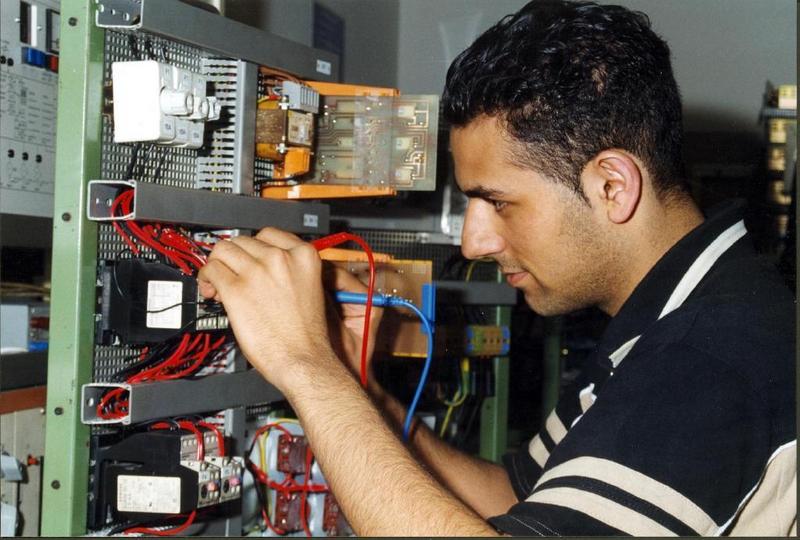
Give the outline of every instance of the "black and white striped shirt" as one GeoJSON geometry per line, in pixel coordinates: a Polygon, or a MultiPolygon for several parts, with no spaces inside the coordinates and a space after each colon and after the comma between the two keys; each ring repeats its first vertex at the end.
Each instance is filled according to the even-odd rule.
{"type": "Polygon", "coordinates": [[[785,535],[796,532],[795,302],[776,272],[759,264],[741,220],[742,205],[736,202],[714,210],[704,223],[674,246],[647,275],[609,325],[586,370],[564,395],[541,431],[530,443],[527,452],[506,455],[504,462],[520,502],[503,515],[489,520],[502,533],[525,535],[785,535]]]}

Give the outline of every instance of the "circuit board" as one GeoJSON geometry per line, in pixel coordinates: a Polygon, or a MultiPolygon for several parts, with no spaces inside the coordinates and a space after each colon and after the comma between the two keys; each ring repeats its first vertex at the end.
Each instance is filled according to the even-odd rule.
{"type": "Polygon", "coordinates": [[[438,97],[433,95],[403,96],[362,96],[356,97],[324,96],[322,111],[317,124],[318,140],[312,183],[363,186],[389,186],[399,190],[413,190],[426,191],[435,189],[436,159],[436,140],[438,125],[438,97]]]}

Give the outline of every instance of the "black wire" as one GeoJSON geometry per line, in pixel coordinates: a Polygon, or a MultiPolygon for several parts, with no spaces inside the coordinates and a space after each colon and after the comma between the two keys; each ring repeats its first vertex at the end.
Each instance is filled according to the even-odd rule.
{"type": "Polygon", "coordinates": [[[200,305],[202,302],[193,302],[182,302],[178,303],[156,310],[146,310],[146,313],[161,313],[180,306],[193,305],[200,305]]]}
{"type": "Polygon", "coordinates": [[[154,172],[153,181],[155,183],[157,183],[161,175],[162,169],[166,161],[168,155],[172,156],[170,151],[169,153],[166,147],[162,147],[158,164],[154,172]]]}
{"type": "Polygon", "coordinates": [[[134,169],[138,161],[138,155],[140,151],[142,144],[138,142],[134,144],[130,160],[126,169],[126,172],[124,180],[130,180],[133,174],[134,169]]]}
{"type": "Polygon", "coordinates": [[[106,533],[108,537],[109,536],[122,533],[126,530],[132,528],[145,526],[145,522],[127,522],[122,524],[118,525],[111,529],[106,533]]]}
{"type": "MultiPolygon", "coordinates": [[[[260,505],[263,509],[265,513],[269,518],[268,514],[269,510],[262,487],[258,481],[257,475],[254,470],[250,469],[256,465],[249,459],[249,456],[245,456],[247,468],[248,472],[253,476],[254,482],[254,488],[260,505]]],[[[266,523],[261,528],[262,531],[266,529],[266,523]]],[[[251,449],[252,452],[252,446],[251,449]]]]}
{"type": "Polygon", "coordinates": [[[145,48],[146,53],[147,51],[148,59],[151,60],[155,60],[156,58],[152,48],[152,44],[149,38],[146,38],[144,42],[145,48]]]}
{"type": "Polygon", "coordinates": [[[138,46],[138,42],[134,34],[130,33],[128,36],[128,43],[129,47],[136,58],[140,60],[142,59],[141,51],[138,46]]]}

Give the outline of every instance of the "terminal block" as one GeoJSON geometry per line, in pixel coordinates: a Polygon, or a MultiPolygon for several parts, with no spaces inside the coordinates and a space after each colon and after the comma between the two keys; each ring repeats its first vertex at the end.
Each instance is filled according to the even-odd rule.
{"type": "Polygon", "coordinates": [[[112,64],[114,130],[114,143],[151,141],[158,144],[199,149],[204,143],[204,122],[220,119],[221,105],[217,99],[206,95],[207,80],[202,75],[152,60],[140,61],[116,62],[112,64]]]}

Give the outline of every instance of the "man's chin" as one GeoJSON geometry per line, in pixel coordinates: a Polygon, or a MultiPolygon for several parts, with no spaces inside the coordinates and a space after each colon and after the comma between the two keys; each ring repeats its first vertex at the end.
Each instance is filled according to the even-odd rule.
{"type": "Polygon", "coordinates": [[[573,306],[559,299],[550,297],[541,293],[541,291],[534,293],[528,291],[524,291],[524,297],[528,306],[537,314],[545,317],[549,317],[567,314],[578,310],[581,307],[573,306]]]}

